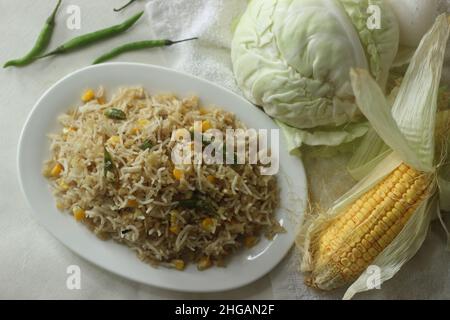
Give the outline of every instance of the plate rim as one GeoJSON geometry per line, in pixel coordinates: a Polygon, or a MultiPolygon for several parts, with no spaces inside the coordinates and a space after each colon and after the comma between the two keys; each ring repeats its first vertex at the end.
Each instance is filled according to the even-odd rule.
{"type": "MultiPolygon", "coordinates": [[[[98,261],[90,258],[81,251],[74,248],[65,241],[58,235],[45,223],[44,218],[40,217],[30,200],[24,184],[23,169],[23,143],[26,134],[34,115],[42,101],[46,97],[60,84],[75,76],[88,70],[105,68],[111,65],[127,67],[127,66],[154,69],[191,79],[209,86],[213,86],[217,89],[233,96],[244,104],[250,105],[255,108],[251,112],[260,112],[270,120],[279,128],[271,118],[256,106],[246,99],[231,90],[209,80],[187,73],[159,65],[155,65],[142,63],[124,62],[111,62],[102,64],[87,66],[73,71],[59,79],[40,95],[29,112],[23,125],[19,136],[16,159],[17,161],[16,167],[19,186],[28,206],[28,214],[54,238],[72,252],[83,259],[99,268],[115,275],[132,281],[138,283],[162,289],[179,292],[196,293],[206,293],[223,292],[243,287],[248,285],[260,279],[266,275],[279,265],[293,247],[295,240],[293,240],[290,246],[285,249],[283,255],[278,261],[271,263],[271,266],[258,274],[236,284],[227,285],[223,285],[218,288],[211,288],[207,289],[197,288],[178,288],[172,285],[157,284],[150,281],[145,281],[129,274],[125,274],[111,268],[102,264],[98,261]]],[[[304,186],[304,194],[297,194],[301,199],[300,207],[305,208],[300,213],[303,217],[306,211],[308,183],[303,161],[300,158],[296,157],[303,179],[301,185],[304,186]]],[[[284,136],[279,139],[285,139],[284,136]]],[[[289,156],[291,155],[286,151],[289,156]]]]}

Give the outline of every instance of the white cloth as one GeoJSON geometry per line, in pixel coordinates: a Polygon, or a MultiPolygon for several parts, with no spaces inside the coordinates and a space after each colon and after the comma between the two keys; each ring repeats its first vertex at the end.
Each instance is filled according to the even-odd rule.
{"type": "MultiPolygon", "coordinates": [[[[164,55],[167,63],[170,67],[202,77],[239,92],[233,79],[230,57],[230,46],[233,25],[245,9],[248,1],[238,0],[170,0],[150,0],[147,4],[147,10],[154,35],[160,38],[181,39],[196,36],[201,37],[198,42],[178,45],[176,49],[166,50],[164,55]]],[[[450,253],[445,252],[445,241],[443,231],[435,224],[423,247],[414,259],[392,280],[382,285],[382,290],[360,294],[355,298],[388,299],[403,299],[450,298],[450,253]]],[[[340,299],[343,295],[343,290],[330,293],[323,293],[311,290],[304,285],[302,275],[298,273],[298,254],[294,251],[270,274],[274,297],[281,299],[340,299]]],[[[309,173],[310,181],[314,181],[312,192],[325,206],[330,199],[335,199],[338,195],[326,194],[323,190],[346,190],[345,185],[350,186],[351,180],[345,173],[345,158],[337,160],[320,160],[306,161],[305,165],[309,173]],[[335,189],[333,185],[340,186],[335,189]]],[[[448,64],[443,79],[444,83],[450,83],[450,64],[448,64]]],[[[440,10],[445,10],[445,0],[440,10]]]]}
{"type": "Polygon", "coordinates": [[[175,45],[168,50],[164,50],[164,59],[170,67],[179,70],[213,81],[234,91],[239,92],[235,82],[231,68],[230,47],[233,25],[244,11],[247,5],[247,1],[239,0],[216,0],[212,1],[204,0],[173,0],[169,1],[161,0],[150,0],[147,4],[147,11],[150,25],[154,34],[157,38],[164,38],[176,40],[194,37],[200,37],[197,41],[175,45]]]}

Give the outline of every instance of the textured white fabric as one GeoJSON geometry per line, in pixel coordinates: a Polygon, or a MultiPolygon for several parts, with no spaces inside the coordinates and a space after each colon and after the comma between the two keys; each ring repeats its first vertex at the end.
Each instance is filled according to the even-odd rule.
{"type": "Polygon", "coordinates": [[[156,37],[176,40],[193,37],[199,37],[198,41],[176,45],[164,51],[164,57],[168,65],[175,69],[190,73],[220,84],[238,93],[231,68],[230,47],[233,26],[247,6],[247,0],[216,0],[212,1],[204,0],[173,0],[169,1],[161,0],[150,0],[147,4],[149,22],[156,37]]]}

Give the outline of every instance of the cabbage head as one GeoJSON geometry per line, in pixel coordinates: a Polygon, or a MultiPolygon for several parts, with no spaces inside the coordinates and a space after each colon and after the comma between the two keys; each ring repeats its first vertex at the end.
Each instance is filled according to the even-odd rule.
{"type": "Polygon", "coordinates": [[[399,43],[399,25],[393,12],[385,0],[252,0],[236,28],[232,43],[232,60],[234,73],[238,84],[246,97],[255,104],[263,107],[267,114],[289,126],[302,129],[321,127],[337,127],[352,122],[360,121],[362,117],[356,106],[350,82],[349,72],[351,68],[364,68],[369,70],[383,88],[385,86],[391,66],[397,54],[399,43]],[[374,12],[367,12],[370,5],[380,9],[381,29],[369,29],[367,22],[374,12]]]}

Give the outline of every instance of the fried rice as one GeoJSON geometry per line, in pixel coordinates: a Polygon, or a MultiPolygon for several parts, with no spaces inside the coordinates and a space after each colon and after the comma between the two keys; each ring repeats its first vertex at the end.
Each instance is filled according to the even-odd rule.
{"type": "Polygon", "coordinates": [[[213,107],[208,108],[200,107],[198,97],[180,99],[171,94],[150,95],[142,88],[122,88],[106,103],[104,90],[100,88],[86,103],[62,115],[58,119],[63,128],[59,133],[49,135],[51,142],[50,151],[51,157],[44,165],[43,174],[48,178],[55,197],[57,208],[73,215],[76,220],[84,224],[101,239],[112,239],[126,245],[136,252],[140,259],[155,266],[159,265],[183,270],[189,263],[195,263],[200,271],[214,265],[224,266],[231,254],[238,250],[254,246],[262,236],[272,239],[276,234],[284,231],[274,215],[279,204],[279,193],[276,176],[261,176],[258,165],[244,164],[174,164],[171,160],[171,152],[177,142],[171,138],[177,129],[192,129],[194,121],[200,121],[210,127],[225,133],[225,129],[243,129],[247,128],[232,113],[213,107]],[[110,117],[106,116],[113,108],[121,117],[110,117]]]}

